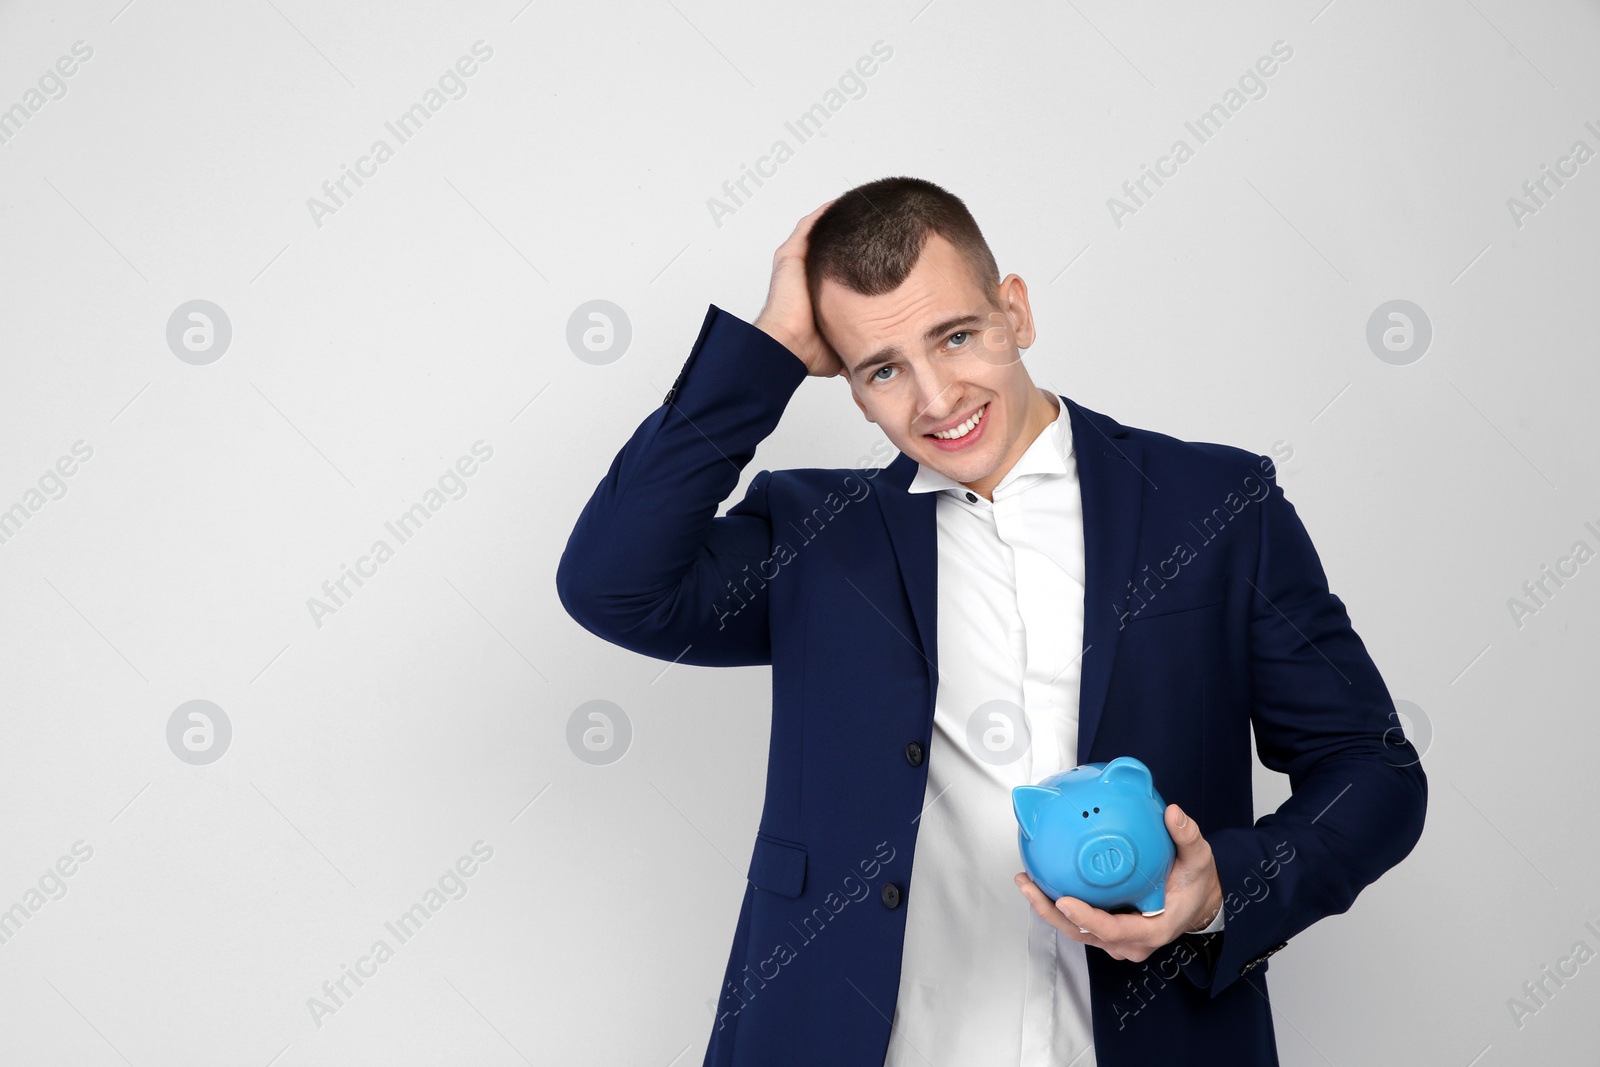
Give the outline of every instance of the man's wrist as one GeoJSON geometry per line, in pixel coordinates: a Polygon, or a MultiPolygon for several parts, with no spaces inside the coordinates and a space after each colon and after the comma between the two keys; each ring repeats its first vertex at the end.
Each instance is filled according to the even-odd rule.
{"type": "Polygon", "coordinates": [[[1219,886],[1215,892],[1216,905],[1214,911],[1210,911],[1210,917],[1203,923],[1191,926],[1186,933],[1210,933],[1220,928],[1218,924],[1222,918],[1224,902],[1219,886]]]}
{"type": "Polygon", "coordinates": [[[1217,932],[1221,929],[1221,922],[1223,913],[1223,909],[1220,904],[1215,913],[1206,924],[1190,930],[1186,932],[1196,934],[1207,934],[1217,932]]]}
{"type": "Polygon", "coordinates": [[[785,331],[763,316],[758,316],[752,324],[786,347],[793,354],[796,350],[795,342],[785,331]]]}

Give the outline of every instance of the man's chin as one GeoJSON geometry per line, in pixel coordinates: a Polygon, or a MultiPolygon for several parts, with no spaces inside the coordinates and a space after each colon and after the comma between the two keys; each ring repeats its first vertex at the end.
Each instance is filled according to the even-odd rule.
{"type": "Polygon", "coordinates": [[[920,460],[922,464],[955,481],[965,485],[979,481],[989,473],[991,466],[982,463],[966,460],[952,462],[950,457],[933,448],[923,448],[920,460]]]}

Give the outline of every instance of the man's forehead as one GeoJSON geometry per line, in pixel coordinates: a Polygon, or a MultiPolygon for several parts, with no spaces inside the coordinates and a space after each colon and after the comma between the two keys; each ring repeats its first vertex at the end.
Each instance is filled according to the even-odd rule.
{"type": "Polygon", "coordinates": [[[957,310],[968,311],[972,310],[960,295],[916,286],[909,280],[892,292],[874,295],[861,294],[828,279],[819,295],[819,313],[826,315],[829,325],[857,333],[878,335],[919,329],[923,324],[957,310]]]}
{"type": "MultiPolygon", "coordinates": [[[[904,316],[853,318],[839,336],[830,339],[853,377],[862,375],[885,363],[906,358],[908,352],[919,352],[936,345],[952,332],[960,330],[980,330],[984,324],[982,309],[954,301],[936,300],[915,308],[904,316]]],[[[836,326],[833,332],[841,333],[836,326]]]]}
{"type": "Polygon", "coordinates": [[[833,278],[824,278],[819,285],[816,310],[819,323],[832,330],[879,337],[923,331],[930,324],[958,314],[980,314],[992,306],[980,287],[961,277],[959,283],[952,283],[948,275],[918,278],[913,276],[888,293],[870,295],[857,292],[833,278]]]}
{"type": "Polygon", "coordinates": [[[954,315],[981,312],[985,303],[981,290],[953,285],[940,278],[919,278],[912,276],[891,292],[872,295],[860,293],[831,278],[822,280],[817,297],[817,319],[833,329],[863,335],[879,336],[920,331],[929,324],[954,315]]]}

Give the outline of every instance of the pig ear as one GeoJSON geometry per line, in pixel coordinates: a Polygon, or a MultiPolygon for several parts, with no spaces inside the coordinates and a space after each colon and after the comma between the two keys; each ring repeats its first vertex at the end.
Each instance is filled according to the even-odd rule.
{"type": "Polygon", "coordinates": [[[1060,796],[1059,790],[1035,785],[1025,785],[1012,788],[1012,794],[1014,811],[1022,833],[1026,839],[1031,840],[1037,830],[1042,812],[1045,805],[1060,796]]]}
{"type": "Polygon", "coordinates": [[[1119,757],[1108,763],[1101,775],[1102,781],[1123,783],[1136,788],[1148,795],[1154,795],[1153,777],[1148,768],[1138,759],[1131,757],[1119,757]]]}

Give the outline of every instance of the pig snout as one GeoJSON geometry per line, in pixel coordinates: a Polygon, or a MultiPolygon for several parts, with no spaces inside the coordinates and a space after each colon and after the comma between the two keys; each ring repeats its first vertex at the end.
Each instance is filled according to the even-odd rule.
{"type": "Polygon", "coordinates": [[[1081,843],[1078,855],[1078,869],[1085,882],[1098,887],[1114,886],[1131,878],[1137,863],[1137,854],[1130,839],[1120,834],[1099,833],[1081,843]]]}

